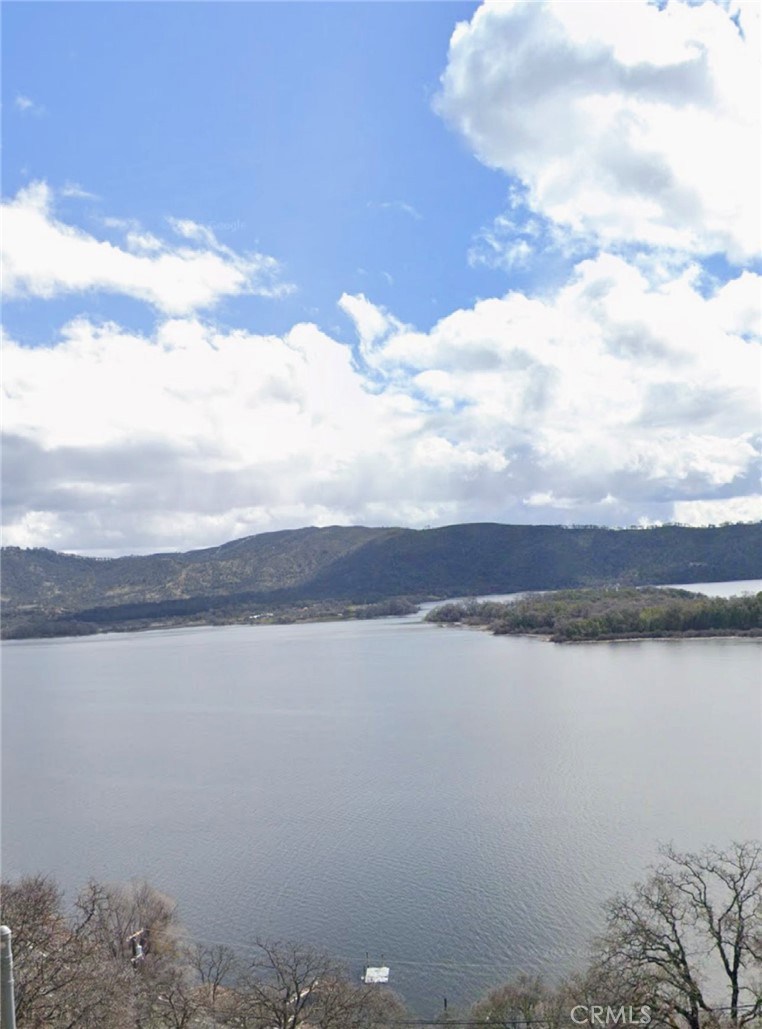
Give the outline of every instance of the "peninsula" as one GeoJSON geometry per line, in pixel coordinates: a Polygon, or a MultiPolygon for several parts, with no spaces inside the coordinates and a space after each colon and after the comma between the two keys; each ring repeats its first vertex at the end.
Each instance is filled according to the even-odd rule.
{"type": "Polygon", "coordinates": [[[557,642],[575,642],[654,638],[717,636],[762,636],[762,592],[729,598],[711,597],[681,589],[649,587],[636,588],[614,587],[610,588],[565,590],[522,597],[513,602],[473,601],[446,604],[429,612],[425,620],[440,624],[484,627],[497,635],[538,635],[557,642]]]}
{"type": "Polygon", "coordinates": [[[507,525],[480,522],[422,530],[335,526],[264,533],[193,552],[98,558],[40,549],[4,548],[2,552],[2,629],[4,638],[74,635],[178,626],[366,617],[413,612],[417,603],[454,597],[599,587],[623,587],[762,578],[762,523],[696,528],[672,525],[648,528],[613,529],[590,526],[507,525]]]}

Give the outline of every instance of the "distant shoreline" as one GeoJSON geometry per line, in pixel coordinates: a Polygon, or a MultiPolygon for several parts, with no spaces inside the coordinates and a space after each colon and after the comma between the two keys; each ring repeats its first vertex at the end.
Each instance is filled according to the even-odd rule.
{"type": "MultiPolygon", "coordinates": [[[[97,559],[38,548],[3,547],[2,637],[8,639],[74,636],[189,625],[344,619],[406,613],[389,607],[464,597],[556,591],[607,584],[622,590],[662,583],[717,582],[762,579],[762,522],[698,528],[675,525],[633,528],[472,523],[417,530],[400,527],[326,526],[263,533],[199,550],[97,559]]],[[[621,622],[601,626],[603,632],[641,629],[640,625],[621,622]]],[[[710,621],[695,627],[750,628],[745,624],[710,621]]],[[[688,628],[679,623],[645,625],[651,631],[688,628]]],[[[527,628],[542,632],[546,626],[533,622],[527,628]]]]}
{"type": "Polygon", "coordinates": [[[652,641],[657,642],[665,642],[685,640],[749,639],[762,641],[762,629],[754,629],[746,631],[730,631],[725,633],[716,631],[696,632],[678,632],[670,634],[652,635],[615,635],[585,639],[565,639],[555,638],[549,633],[515,632],[495,632],[491,626],[460,623],[438,624],[438,627],[446,629],[465,630],[487,633],[496,637],[506,637],[530,639],[545,643],[548,642],[566,645],[601,644],[610,643],[632,643],[652,641]]]}
{"type": "MultiPolygon", "coordinates": [[[[395,614],[375,615],[371,617],[343,616],[339,614],[314,615],[298,618],[290,617],[250,620],[212,621],[193,621],[147,625],[139,627],[131,626],[111,626],[84,632],[14,636],[3,636],[3,643],[34,642],[53,640],[89,639],[109,635],[134,635],[183,629],[232,628],[257,628],[263,626],[279,626],[321,624],[346,624],[354,622],[401,617],[395,614]]],[[[496,632],[492,625],[461,622],[440,623],[422,620],[415,624],[428,624],[434,627],[488,633],[493,636],[531,639],[539,642],[573,645],[607,643],[667,642],[685,640],[703,640],[736,639],[762,641],[762,629],[720,631],[716,630],[676,632],[665,634],[626,634],[574,639],[555,638],[551,633],[520,631],[496,632]]]]}
{"type": "Polygon", "coordinates": [[[122,610],[105,608],[92,612],[93,617],[83,617],[83,613],[6,611],[1,627],[2,640],[63,639],[187,628],[338,623],[381,618],[419,615],[422,606],[437,605],[424,616],[423,621],[560,643],[606,642],[636,642],[644,639],[753,638],[762,636],[762,595],[749,591],[737,596],[708,595],[680,586],[613,586],[527,591],[496,598],[450,600],[417,594],[372,601],[309,600],[286,604],[230,603],[215,610],[170,613],[166,616],[118,617],[122,610]]]}

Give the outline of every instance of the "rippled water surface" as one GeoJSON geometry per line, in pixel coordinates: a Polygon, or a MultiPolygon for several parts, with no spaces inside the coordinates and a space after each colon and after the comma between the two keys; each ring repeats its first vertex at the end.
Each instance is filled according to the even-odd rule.
{"type": "Polygon", "coordinates": [[[53,872],[71,893],[89,876],[112,880],[143,875],[178,898],[185,919],[199,938],[244,948],[255,934],[297,937],[322,946],[360,968],[366,952],[391,964],[394,985],[421,1015],[435,1014],[443,999],[465,1004],[518,969],[544,971],[550,978],[584,960],[586,941],[600,926],[600,901],[640,876],[662,840],[686,849],[760,834],[760,644],[741,640],[654,642],[559,647],[539,641],[433,627],[402,618],[368,623],[201,629],[10,644],[4,648],[3,729],[3,871],[6,876],[39,870],[53,872]]]}

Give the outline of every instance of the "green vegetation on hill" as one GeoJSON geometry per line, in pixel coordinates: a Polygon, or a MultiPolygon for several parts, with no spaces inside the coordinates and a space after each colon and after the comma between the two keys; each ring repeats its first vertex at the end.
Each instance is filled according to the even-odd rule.
{"type": "Polygon", "coordinates": [[[357,617],[360,610],[398,598],[400,603],[462,595],[609,585],[632,585],[762,578],[762,523],[702,528],[675,526],[620,530],[591,527],[531,526],[473,524],[418,531],[400,528],[331,527],[266,533],[195,552],[103,559],[80,557],[42,549],[4,548],[2,556],[3,634],[6,638],[73,634],[187,624],[217,624],[278,618],[357,617]]]}
{"type": "Polygon", "coordinates": [[[440,624],[458,624],[487,627],[496,635],[534,634],[548,636],[556,642],[658,637],[677,635],[710,635],[731,634],[762,635],[762,593],[730,598],[711,597],[674,588],[618,588],[568,590],[530,596],[506,603],[470,601],[446,604],[428,613],[426,620],[440,624]]]}

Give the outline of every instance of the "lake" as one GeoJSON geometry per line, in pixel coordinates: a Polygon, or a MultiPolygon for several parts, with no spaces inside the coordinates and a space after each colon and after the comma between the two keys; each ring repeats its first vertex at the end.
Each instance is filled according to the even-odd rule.
{"type": "MultiPolygon", "coordinates": [[[[601,901],[643,875],[661,840],[687,850],[760,835],[762,726],[759,642],[731,639],[556,646],[537,640],[430,626],[413,617],[366,622],[190,629],[5,644],[3,651],[3,874],[51,872],[71,895],[90,876],[109,881],[143,876],[178,899],[184,920],[198,940],[229,943],[244,955],[254,935],[293,937],[321,946],[359,970],[367,954],[392,966],[392,984],[420,1016],[434,1016],[447,995],[450,1007],[467,1004],[520,969],[555,977],[584,963],[588,939],[601,927],[601,901]]],[[[761,587],[755,583],[707,586],[716,593],[761,587]]]]}

